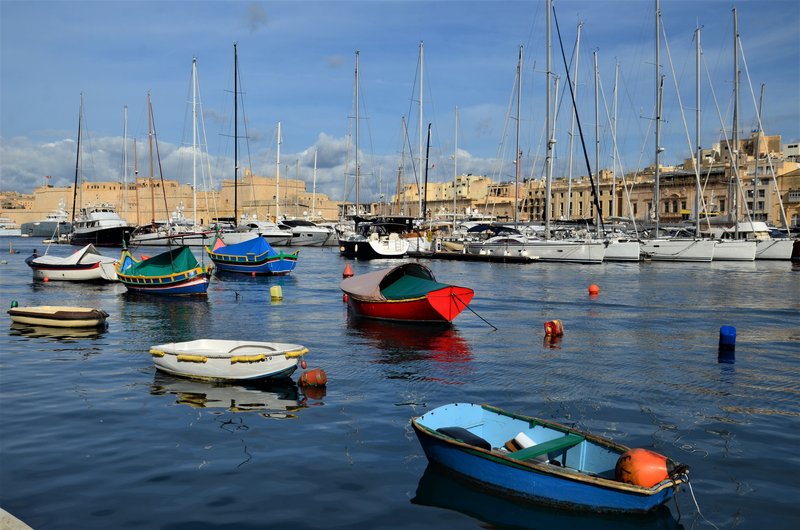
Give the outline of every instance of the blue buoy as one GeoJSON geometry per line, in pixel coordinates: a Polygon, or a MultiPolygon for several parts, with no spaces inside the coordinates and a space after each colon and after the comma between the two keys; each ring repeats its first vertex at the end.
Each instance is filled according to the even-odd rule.
{"type": "Polygon", "coordinates": [[[719,351],[718,358],[719,362],[731,363],[735,362],[735,352],[736,332],[736,328],[732,326],[721,326],[719,340],[719,351]]]}

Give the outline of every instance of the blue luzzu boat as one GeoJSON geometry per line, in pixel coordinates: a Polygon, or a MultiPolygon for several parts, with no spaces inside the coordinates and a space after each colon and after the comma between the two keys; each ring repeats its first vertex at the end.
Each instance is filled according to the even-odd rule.
{"type": "Polygon", "coordinates": [[[225,245],[223,240],[218,235],[212,246],[205,249],[218,271],[244,273],[250,273],[270,275],[284,275],[290,273],[297,266],[298,251],[288,254],[281,252],[276,252],[266,239],[260,236],[243,242],[230,245],[225,245]]]}
{"type": "Polygon", "coordinates": [[[455,403],[436,408],[412,420],[412,426],[430,463],[441,467],[496,492],[525,500],[572,509],[609,513],[644,513],[651,512],[671,499],[679,485],[688,481],[688,468],[646,449],[631,449],[608,439],[573,429],[557,423],[511,413],[486,405],[455,403]]]}

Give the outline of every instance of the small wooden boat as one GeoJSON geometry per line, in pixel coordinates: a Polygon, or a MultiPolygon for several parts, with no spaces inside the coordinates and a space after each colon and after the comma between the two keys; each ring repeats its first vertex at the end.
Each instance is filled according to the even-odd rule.
{"type": "Polygon", "coordinates": [[[608,439],[573,429],[554,422],[510,413],[491,406],[462,403],[453,403],[436,408],[412,420],[412,426],[430,463],[444,468],[490,489],[509,496],[572,509],[605,512],[647,513],[666,503],[673,495],[679,485],[688,481],[688,468],[646,449],[631,449],[608,439]]]}
{"type": "Polygon", "coordinates": [[[172,343],[152,346],[149,351],[153,358],[156,368],[175,375],[206,380],[253,380],[288,377],[295,371],[301,358],[308,351],[305,347],[295,344],[204,339],[186,342],[172,343]]]}
{"type": "Polygon", "coordinates": [[[249,240],[231,245],[226,245],[218,236],[210,248],[206,247],[207,253],[219,271],[271,275],[286,275],[296,268],[298,256],[298,251],[287,254],[275,251],[268,241],[261,236],[249,240]]]}
{"type": "Polygon", "coordinates": [[[104,325],[109,315],[105,311],[91,308],[67,306],[33,306],[29,307],[13,307],[7,311],[14,323],[42,326],[73,328],[99,327],[104,325]]]}
{"type": "Polygon", "coordinates": [[[104,256],[90,243],[81,248],[69,256],[63,257],[48,255],[39,255],[35,252],[24,261],[33,270],[33,280],[64,281],[117,281],[115,266],[119,261],[115,258],[104,256]]]}
{"type": "Polygon", "coordinates": [[[347,296],[348,307],[359,316],[378,319],[417,322],[450,322],[467,307],[475,294],[472,289],[437,282],[429,268],[418,263],[405,263],[394,267],[344,279],[339,286],[347,296]]]}
{"type": "Polygon", "coordinates": [[[199,264],[189,247],[182,246],[142,260],[137,260],[125,246],[116,269],[118,278],[126,287],[128,291],[140,293],[150,293],[160,295],[187,295],[198,294],[203,295],[207,292],[210,273],[210,267],[204,267],[199,264]]]}

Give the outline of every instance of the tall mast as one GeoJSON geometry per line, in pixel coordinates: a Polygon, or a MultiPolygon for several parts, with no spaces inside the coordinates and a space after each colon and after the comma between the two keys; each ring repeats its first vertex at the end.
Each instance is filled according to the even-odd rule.
{"type": "Polygon", "coordinates": [[[739,150],[738,124],[739,104],[739,79],[738,56],[738,42],[739,38],[737,13],[735,6],[732,10],[734,19],[734,59],[733,63],[734,87],[734,107],[733,112],[732,139],[733,147],[731,169],[731,178],[732,182],[729,185],[729,206],[735,225],[734,237],[738,239],[738,233],[739,229],[738,220],[738,192],[733,179],[737,179],[739,164],[738,156],[739,150]]]}
{"type": "Polygon", "coordinates": [[[316,201],[316,185],[317,163],[317,158],[318,150],[315,149],[314,160],[313,178],[312,193],[312,213],[311,217],[314,218],[316,214],[315,215],[316,201]]]}
{"type": "Polygon", "coordinates": [[[234,211],[234,226],[238,224],[238,167],[238,60],[237,43],[234,41],[234,128],[234,211]]]}
{"type": "Polygon", "coordinates": [[[695,168],[696,176],[696,188],[694,205],[695,217],[695,237],[699,237],[700,233],[700,196],[702,192],[700,186],[700,168],[702,156],[701,137],[701,111],[700,107],[701,103],[700,82],[700,60],[701,56],[700,37],[701,28],[697,26],[696,31],[696,108],[695,116],[696,140],[697,143],[695,168]]]}
{"type": "Polygon", "coordinates": [[[611,206],[609,214],[613,217],[617,215],[616,180],[616,170],[617,166],[616,145],[617,123],[617,114],[618,106],[617,102],[618,98],[618,83],[619,63],[616,61],[615,68],[614,97],[613,108],[613,125],[612,127],[614,146],[612,150],[612,158],[613,162],[612,169],[611,206]]]}
{"type": "Polygon", "coordinates": [[[196,225],[197,213],[197,195],[196,191],[197,187],[196,183],[197,151],[197,107],[196,102],[197,88],[196,84],[197,76],[196,58],[193,58],[192,65],[192,95],[193,93],[192,104],[193,130],[193,147],[192,151],[193,169],[193,225],[196,225]]]}
{"type": "Polygon", "coordinates": [[[428,179],[429,157],[430,142],[431,126],[430,122],[427,129],[427,144],[425,158],[425,164],[424,187],[424,198],[422,206],[422,220],[424,224],[427,214],[427,189],[428,179]]]}
{"type": "MultiPolygon", "coordinates": [[[[594,193],[599,203],[600,171],[600,149],[599,126],[599,93],[598,64],[597,49],[593,51],[594,67],[595,101],[595,172],[594,193]]],[[[600,223],[599,221],[600,213],[599,209],[596,209],[595,216],[595,226],[598,236],[600,232],[600,223]]]]}
{"type": "Polygon", "coordinates": [[[151,97],[149,90],[147,95],[148,105],[149,142],[150,164],[149,184],[151,199],[151,224],[155,226],[155,211],[154,188],[153,178],[154,174],[153,140],[153,131],[151,97]]]}
{"type": "Polygon", "coordinates": [[[281,130],[281,122],[278,122],[277,141],[277,150],[276,173],[276,213],[275,220],[277,223],[280,216],[280,207],[279,192],[280,170],[280,148],[282,143],[281,130]]]}
{"type": "Polygon", "coordinates": [[[359,58],[360,52],[356,49],[355,85],[355,158],[356,192],[356,215],[359,215],[360,211],[360,176],[359,153],[359,71],[359,58]]]}
{"type": "Polygon", "coordinates": [[[402,143],[401,156],[401,161],[398,168],[397,183],[397,215],[401,215],[401,189],[402,187],[401,183],[404,170],[405,158],[405,148],[407,136],[407,129],[404,114],[401,118],[401,130],[404,139],[402,143]]]}
{"type": "Polygon", "coordinates": [[[134,137],[133,157],[134,155],[134,178],[135,182],[134,189],[136,193],[136,224],[141,226],[140,213],[138,177],[138,164],[137,145],[137,141],[134,137]]]}
{"type": "Polygon", "coordinates": [[[514,224],[516,228],[518,221],[518,209],[519,187],[521,172],[521,158],[520,141],[521,101],[522,79],[522,70],[523,48],[520,44],[517,71],[517,94],[516,129],[515,162],[515,187],[514,210],[514,224]]]}
{"type": "Polygon", "coordinates": [[[125,104],[124,109],[123,148],[123,210],[122,215],[127,220],[128,207],[127,194],[128,190],[127,177],[128,166],[127,153],[127,137],[128,115],[128,108],[125,104]]]}
{"type": "Polygon", "coordinates": [[[758,171],[760,148],[760,141],[762,132],[761,121],[765,84],[762,83],[760,93],[758,113],[758,126],[754,151],[754,159],[753,192],[753,206],[752,210],[754,215],[756,208],[757,198],[758,171]]]}
{"type": "Polygon", "coordinates": [[[658,237],[660,214],[660,191],[659,187],[660,175],[659,159],[661,150],[660,143],[660,130],[661,94],[660,55],[660,38],[659,34],[660,26],[659,22],[660,14],[660,0],[655,0],[655,84],[656,116],[655,139],[655,159],[653,205],[653,211],[655,222],[655,237],[658,237]]]}
{"type": "MultiPolygon", "coordinates": [[[[419,133],[419,147],[418,154],[419,162],[418,167],[422,169],[422,158],[423,136],[422,128],[423,110],[423,76],[424,68],[423,70],[424,54],[424,42],[420,40],[419,49],[419,127],[418,125],[419,133]]],[[[422,209],[422,190],[419,190],[419,215],[424,216],[422,209]]]]}
{"type": "Polygon", "coordinates": [[[551,66],[551,4],[551,0],[547,0],[547,12],[546,35],[547,42],[546,51],[546,133],[547,142],[546,163],[545,200],[545,240],[549,239],[550,235],[550,202],[552,170],[552,150],[554,141],[551,137],[551,95],[550,88],[551,66]]]}
{"type": "MultiPolygon", "coordinates": [[[[574,105],[572,107],[571,122],[569,136],[569,157],[568,168],[567,219],[571,221],[572,199],[572,181],[573,159],[574,131],[576,109],[574,105]]],[[[579,52],[580,44],[580,37],[582,26],[582,22],[578,22],[575,50],[574,78],[572,83],[574,96],[577,97],[578,75],[579,52]]]]}
{"type": "MultiPolygon", "coordinates": [[[[79,119],[78,124],[77,147],[76,153],[75,176],[73,194],[72,216],[70,220],[74,223],[76,211],[76,205],[78,201],[75,199],[78,197],[81,150],[82,121],[83,113],[83,95],[81,92],[80,96],[79,119]]],[[[82,202],[82,183],[80,183],[81,191],[81,204],[82,202]]]]}
{"type": "Polygon", "coordinates": [[[458,157],[457,159],[458,151],[458,106],[455,106],[454,150],[454,170],[453,193],[453,230],[455,230],[457,219],[457,179],[458,171],[457,167],[458,157]]]}

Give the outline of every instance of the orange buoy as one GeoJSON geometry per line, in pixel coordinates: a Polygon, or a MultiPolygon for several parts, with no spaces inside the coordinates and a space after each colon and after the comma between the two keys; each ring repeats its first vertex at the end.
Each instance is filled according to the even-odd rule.
{"type": "Polygon", "coordinates": [[[302,386],[313,386],[311,387],[324,386],[327,384],[327,376],[324,370],[319,368],[315,368],[305,372],[301,376],[298,383],[302,386]]]}
{"type": "Polygon", "coordinates": [[[348,278],[353,276],[354,274],[352,269],[349,263],[347,263],[342,275],[343,278],[348,278]]]}
{"type": "Polygon", "coordinates": [[[302,389],[303,394],[308,398],[316,400],[320,400],[325,397],[326,393],[326,387],[321,387],[303,386],[302,389]]]}
{"type": "Polygon", "coordinates": [[[43,280],[45,283],[49,282],[49,277],[46,277],[46,275],[43,279],[43,280]]]}
{"type": "Polygon", "coordinates": [[[619,457],[615,469],[615,476],[618,481],[649,488],[671,477],[677,469],[682,468],[666,457],[655,452],[641,448],[635,448],[624,453],[619,457]]]}
{"type": "Polygon", "coordinates": [[[563,336],[563,325],[562,321],[558,320],[552,320],[544,323],[545,336],[558,337],[563,336]]]}
{"type": "Polygon", "coordinates": [[[595,295],[599,294],[600,290],[599,286],[595,284],[591,284],[588,288],[588,291],[590,295],[595,295]]]}
{"type": "Polygon", "coordinates": [[[344,293],[343,296],[343,302],[346,303],[348,302],[349,298],[347,293],[344,293]]]}

